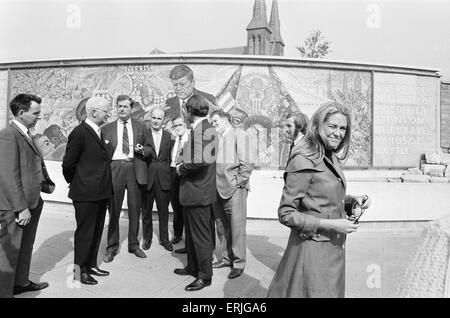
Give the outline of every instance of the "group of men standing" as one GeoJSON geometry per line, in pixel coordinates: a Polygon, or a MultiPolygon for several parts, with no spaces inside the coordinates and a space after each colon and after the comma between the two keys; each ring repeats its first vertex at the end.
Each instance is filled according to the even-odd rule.
{"type": "MultiPolygon", "coordinates": [[[[107,208],[109,212],[107,246],[103,261],[110,263],[119,252],[119,221],[126,189],[128,209],[128,251],[140,258],[148,257],[144,251],[151,247],[153,235],[152,209],[155,200],[159,218],[159,242],[167,251],[173,251],[173,245],[180,242],[185,228],[185,247],[174,252],[187,253],[187,265],[173,272],[180,275],[193,275],[196,279],[186,287],[186,291],[199,290],[211,284],[213,268],[232,267],[229,278],[241,276],[245,266],[245,249],[246,201],[249,188],[249,179],[254,166],[253,153],[248,135],[243,131],[232,127],[229,115],[221,110],[210,111],[214,101],[213,96],[195,89],[195,82],[192,70],[187,65],[177,65],[169,74],[176,96],[167,100],[165,109],[156,108],[151,111],[149,130],[143,122],[132,119],[133,100],[127,95],[118,95],[116,107],[118,119],[107,124],[110,102],[101,97],[91,97],[86,104],[86,119],[70,132],[62,165],[63,174],[70,187],[68,196],[72,199],[75,210],[76,226],[74,244],[75,279],[84,284],[94,285],[98,283],[94,276],[109,276],[109,272],[98,267],[97,259],[107,208]],[[174,236],[169,240],[168,221],[169,217],[168,204],[172,203],[174,236]],[[138,236],[141,213],[142,219],[143,241],[140,247],[138,236]],[[173,134],[163,127],[169,120],[173,134]],[[215,250],[217,261],[213,262],[215,250]],[[218,242],[216,242],[216,223],[218,242]]],[[[0,296],[7,297],[11,294],[47,288],[47,283],[35,284],[28,279],[32,248],[43,202],[39,195],[45,164],[28,133],[40,117],[40,99],[33,95],[21,94],[11,102],[11,110],[15,117],[10,126],[0,132],[0,148],[2,155],[0,177],[2,191],[11,188],[9,183],[14,182],[16,191],[9,191],[0,201],[0,242],[10,250],[0,250],[0,265],[6,260],[10,266],[8,273],[0,272],[0,296]],[[34,174],[35,184],[29,184],[28,174],[34,174]],[[3,161],[4,149],[8,149],[8,159],[3,161]]]]}

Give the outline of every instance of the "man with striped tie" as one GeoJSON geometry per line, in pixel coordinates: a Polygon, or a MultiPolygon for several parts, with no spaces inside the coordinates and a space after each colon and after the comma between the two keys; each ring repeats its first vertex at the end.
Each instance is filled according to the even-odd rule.
{"type": "Polygon", "coordinates": [[[140,258],[146,258],[146,254],[140,249],[138,237],[140,212],[142,207],[142,197],[147,181],[146,168],[146,164],[141,155],[135,151],[134,147],[139,144],[143,144],[143,138],[145,131],[145,125],[141,122],[131,119],[131,115],[133,107],[133,101],[128,95],[118,95],[116,108],[118,119],[101,127],[106,140],[114,150],[111,163],[112,180],[114,192],[109,205],[109,220],[106,253],[103,260],[108,263],[113,260],[119,249],[119,223],[120,215],[124,198],[125,188],[127,191],[127,196],[129,227],[128,232],[128,252],[133,254],[140,258]]]}

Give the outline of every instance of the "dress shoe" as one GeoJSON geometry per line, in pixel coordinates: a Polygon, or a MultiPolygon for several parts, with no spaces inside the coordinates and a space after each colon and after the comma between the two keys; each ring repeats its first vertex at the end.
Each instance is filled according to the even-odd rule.
{"type": "Polygon", "coordinates": [[[173,252],[181,254],[186,254],[187,252],[187,251],[186,247],[178,249],[177,249],[173,252]]]}
{"type": "Polygon", "coordinates": [[[171,241],[172,244],[176,244],[180,242],[182,239],[182,237],[174,236],[171,241]]]}
{"type": "Polygon", "coordinates": [[[233,268],[229,274],[228,277],[229,279],[233,279],[238,277],[243,273],[243,269],[241,269],[233,268]]]}
{"type": "Polygon", "coordinates": [[[114,257],[115,257],[115,253],[111,252],[106,252],[106,254],[104,256],[103,261],[106,263],[111,263],[109,262],[113,261],[114,257]]]}
{"type": "Polygon", "coordinates": [[[145,253],[139,248],[137,248],[133,250],[129,250],[129,253],[131,253],[135,255],[139,258],[145,258],[147,257],[145,253]]]}
{"type": "Polygon", "coordinates": [[[148,250],[150,248],[152,241],[145,241],[145,239],[142,245],[142,249],[144,250],[148,250]]]}
{"type": "Polygon", "coordinates": [[[207,286],[210,286],[212,281],[211,279],[197,279],[185,287],[185,290],[188,291],[195,291],[200,290],[207,286]]]}
{"type": "Polygon", "coordinates": [[[168,241],[164,241],[166,242],[160,242],[160,246],[161,245],[168,251],[173,251],[173,247],[171,243],[168,241]]]}
{"type": "Polygon", "coordinates": [[[184,276],[188,276],[188,275],[196,277],[197,275],[191,271],[185,268],[178,268],[180,269],[175,269],[174,272],[175,274],[184,276]]]}
{"type": "Polygon", "coordinates": [[[91,285],[96,285],[98,283],[97,280],[92,277],[89,273],[85,272],[84,272],[82,273],[81,274],[80,281],[82,284],[91,285]]]}
{"type": "Polygon", "coordinates": [[[108,271],[102,270],[97,267],[93,267],[88,269],[88,273],[91,275],[100,276],[108,276],[110,273],[108,271]]]}
{"type": "Polygon", "coordinates": [[[13,290],[13,294],[16,295],[26,292],[34,291],[38,291],[46,288],[50,285],[47,282],[35,283],[31,281],[29,281],[29,282],[27,285],[23,286],[14,286],[13,290]]]}
{"type": "Polygon", "coordinates": [[[222,261],[213,262],[212,265],[213,268],[217,269],[226,267],[230,267],[231,266],[230,263],[226,262],[222,260],[222,261]]]}

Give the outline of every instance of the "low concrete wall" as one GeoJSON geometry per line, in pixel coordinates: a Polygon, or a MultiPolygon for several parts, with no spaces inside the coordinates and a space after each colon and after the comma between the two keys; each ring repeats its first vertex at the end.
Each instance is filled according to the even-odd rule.
{"type": "MultiPolygon", "coordinates": [[[[413,183],[387,182],[387,178],[398,178],[402,172],[398,170],[349,170],[345,172],[347,180],[347,194],[368,194],[372,199],[372,206],[360,220],[367,221],[413,221],[434,220],[450,213],[450,183],[413,183]]],[[[278,206],[283,186],[282,171],[276,171],[258,170],[253,173],[250,184],[251,188],[248,198],[248,217],[255,218],[276,219],[278,206]]],[[[42,194],[45,200],[72,203],[67,197],[68,186],[62,175],[61,162],[47,161],[46,163],[51,177],[57,185],[54,194],[42,194]]],[[[127,207],[125,198],[124,207],[127,207]]],[[[156,211],[156,204],[153,209],[156,211]]]]}

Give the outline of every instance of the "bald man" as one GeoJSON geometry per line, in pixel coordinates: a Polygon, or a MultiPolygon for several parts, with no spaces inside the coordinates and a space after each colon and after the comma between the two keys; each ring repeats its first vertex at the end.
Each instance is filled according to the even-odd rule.
{"type": "Polygon", "coordinates": [[[171,160],[171,155],[174,142],[170,133],[162,128],[165,118],[165,114],[163,110],[159,108],[155,108],[151,113],[150,122],[151,126],[144,135],[145,144],[142,149],[143,155],[148,164],[147,177],[147,187],[146,204],[142,218],[143,226],[143,242],[142,249],[147,250],[151,247],[153,233],[152,214],[153,204],[156,199],[159,220],[159,242],[167,251],[172,251],[173,247],[169,240],[168,229],[168,206],[170,201],[171,187],[171,172],[170,168],[171,160]]]}

